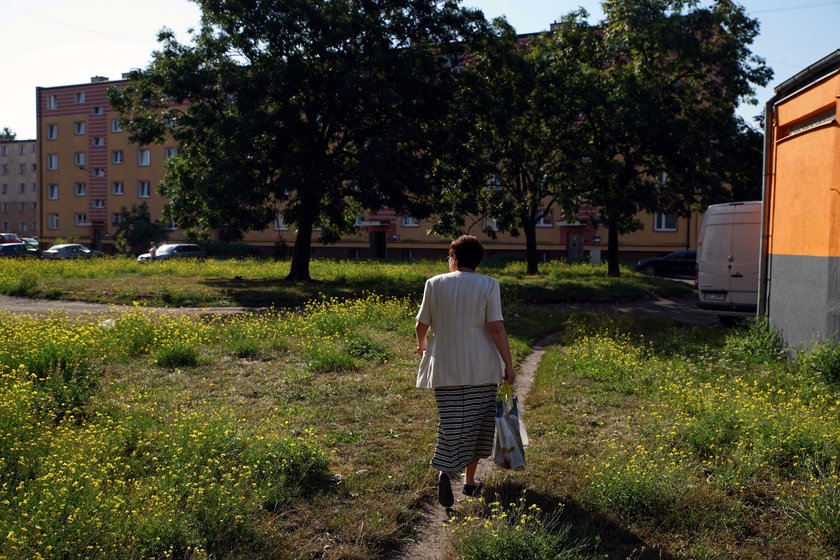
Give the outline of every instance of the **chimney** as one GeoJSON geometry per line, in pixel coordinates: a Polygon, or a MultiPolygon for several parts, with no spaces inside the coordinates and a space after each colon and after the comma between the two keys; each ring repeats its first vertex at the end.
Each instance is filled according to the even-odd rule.
{"type": "Polygon", "coordinates": [[[94,76],[90,78],[91,83],[98,83],[107,82],[109,78],[102,76],[94,76]]]}

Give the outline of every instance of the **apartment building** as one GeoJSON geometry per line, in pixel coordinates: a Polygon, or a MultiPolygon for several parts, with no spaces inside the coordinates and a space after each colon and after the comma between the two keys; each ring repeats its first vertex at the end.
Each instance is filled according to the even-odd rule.
{"type": "Polygon", "coordinates": [[[107,99],[108,88],[125,86],[126,81],[111,81],[103,77],[93,77],[90,83],[37,89],[36,93],[41,195],[40,217],[42,242],[51,243],[57,239],[71,237],[97,248],[110,249],[113,245],[113,236],[122,210],[144,202],[148,204],[153,218],[161,217],[165,201],[155,191],[155,186],[164,176],[164,160],[174,154],[175,146],[139,146],[129,142],[128,133],[122,130],[118,114],[110,108],[107,99]]]}
{"type": "MultiPolygon", "coordinates": [[[[95,77],[89,83],[37,89],[37,109],[40,198],[39,217],[41,242],[48,245],[58,239],[72,237],[97,249],[111,252],[121,211],[143,202],[147,203],[153,220],[161,219],[166,200],[155,191],[164,176],[166,159],[176,153],[176,145],[139,146],[129,142],[127,133],[120,128],[119,114],[111,109],[107,100],[107,89],[125,87],[126,81],[95,77]]],[[[334,245],[313,244],[313,256],[345,258],[420,258],[445,256],[449,240],[428,233],[432,223],[419,221],[408,215],[398,215],[389,209],[379,209],[359,217],[356,231],[334,245]]],[[[602,251],[606,250],[606,230],[598,230],[589,225],[590,209],[582,208],[577,216],[568,219],[556,212],[547,216],[538,226],[538,246],[542,259],[599,260],[602,251]]],[[[658,213],[639,215],[645,229],[621,237],[622,262],[632,262],[642,257],[666,253],[678,249],[696,247],[699,220],[658,213]]],[[[269,256],[294,245],[295,234],[278,215],[274,223],[263,231],[249,233],[245,241],[269,256]]],[[[500,233],[494,240],[481,232],[494,227],[493,220],[477,220],[468,231],[483,239],[489,255],[523,257],[525,252],[524,238],[500,233]]],[[[184,240],[184,233],[174,224],[170,224],[170,240],[184,240]]]]}
{"type": "Polygon", "coordinates": [[[16,233],[21,237],[32,237],[38,235],[38,157],[36,140],[0,140],[0,232],[16,233]]]}

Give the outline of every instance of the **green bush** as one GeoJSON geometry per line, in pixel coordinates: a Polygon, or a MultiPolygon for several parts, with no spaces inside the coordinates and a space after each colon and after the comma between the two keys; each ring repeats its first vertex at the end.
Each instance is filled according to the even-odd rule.
{"type": "Polygon", "coordinates": [[[830,383],[836,384],[840,384],[840,343],[833,341],[818,341],[807,352],[801,353],[798,357],[798,364],[801,372],[816,376],[821,376],[830,383]]]}
{"type": "Polygon", "coordinates": [[[173,369],[181,367],[194,367],[198,365],[198,354],[195,347],[186,343],[176,342],[169,345],[163,346],[155,351],[153,360],[156,365],[165,369],[173,369]]]}
{"type": "Polygon", "coordinates": [[[726,338],[724,345],[725,352],[734,359],[750,363],[759,363],[782,360],[786,355],[783,340],[780,332],[774,329],[766,318],[748,322],[747,327],[733,330],[726,338]]]}

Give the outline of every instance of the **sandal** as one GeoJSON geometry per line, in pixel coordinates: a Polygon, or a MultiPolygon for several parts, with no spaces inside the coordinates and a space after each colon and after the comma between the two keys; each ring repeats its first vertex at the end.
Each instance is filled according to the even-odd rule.
{"type": "Polygon", "coordinates": [[[441,505],[447,508],[451,507],[454,503],[454,498],[449,477],[446,473],[440,472],[438,483],[438,500],[441,505]]]}
{"type": "Polygon", "coordinates": [[[483,482],[477,479],[477,484],[473,485],[466,484],[463,486],[462,493],[466,496],[474,497],[479,495],[483,487],[483,482]]]}

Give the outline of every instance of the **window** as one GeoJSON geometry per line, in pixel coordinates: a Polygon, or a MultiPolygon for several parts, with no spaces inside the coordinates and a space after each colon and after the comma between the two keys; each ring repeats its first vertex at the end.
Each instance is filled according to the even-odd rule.
{"type": "Polygon", "coordinates": [[[74,133],[77,135],[81,135],[85,134],[86,130],[86,125],[85,121],[79,121],[74,123],[74,133]]]}
{"type": "Polygon", "coordinates": [[[19,148],[18,151],[19,155],[26,155],[26,146],[22,144],[18,146],[20,147],[19,148]]]}
{"type": "MultiPolygon", "coordinates": [[[[0,211],[4,213],[8,213],[8,202],[4,202],[0,203],[0,211]]],[[[4,229],[8,229],[7,225],[4,229]]]]}
{"type": "Polygon", "coordinates": [[[94,137],[92,142],[93,146],[105,146],[105,138],[103,137],[94,137]]]}
{"type": "Polygon", "coordinates": [[[97,107],[94,107],[92,112],[94,116],[95,115],[99,116],[104,115],[104,108],[100,106],[95,106],[97,107]]]}
{"type": "Polygon", "coordinates": [[[655,220],[654,231],[665,232],[677,231],[677,215],[674,213],[667,213],[655,212],[655,220]]]}
{"type": "Polygon", "coordinates": [[[484,218],[483,231],[497,231],[498,229],[497,223],[496,219],[489,216],[484,218]]]}
{"type": "Polygon", "coordinates": [[[166,147],[165,150],[165,159],[169,159],[177,154],[178,150],[174,147],[166,147]]]}
{"type": "Polygon", "coordinates": [[[76,196],[86,196],[86,184],[84,183],[75,183],[74,186],[74,191],[76,196]]]}
{"type": "Polygon", "coordinates": [[[47,166],[48,170],[58,170],[58,154],[47,154],[47,166]]]}
{"type": "Polygon", "coordinates": [[[86,153],[84,152],[75,152],[74,155],[74,164],[79,167],[84,167],[86,163],[86,153]]]}
{"type": "Polygon", "coordinates": [[[150,185],[149,181],[138,181],[138,198],[150,198],[150,185]]]}
{"type": "Polygon", "coordinates": [[[112,213],[111,218],[111,224],[114,225],[118,225],[122,223],[122,214],[120,213],[112,213]]]}
{"type": "Polygon", "coordinates": [[[88,225],[87,216],[85,213],[74,213],[74,222],[77,227],[86,226],[88,225]]]}
{"type": "Polygon", "coordinates": [[[19,173],[20,175],[24,175],[26,172],[26,165],[25,163],[21,163],[20,165],[19,163],[19,173]]]}
{"type": "Polygon", "coordinates": [[[150,149],[138,149],[138,166],[150,166],[150,149]]]}
{"type": "Polygon", "coordinates": [[[100,209],[105,208],[105,200],[103,199],[94,199],[93,203],[93,207],[96,208],[100,209]]]}
{"type": "Polygon", "coordinates": [[[2,224],[3,227],[1,228],[5,231],[8,231],[9,229],[9,222],[5,221],[2,224]]]}
{"type": "Polygon", "coordinates": [[[48,95],[47,98],[47,108],[51,110],[55,110],[58,107],[56,95],[48,95]]]}
{"type": "Polygon", "coordinates": [[[274,229],[278,231],[287,231],[288,229],[284,222],[282,214],[278,212],[275,217],[274,225],[274,229]]]}
{"type": "Polygon", "coordinates": [[[112,153],[112,163],[115,164],[120,164],[124,163],[124,154],[123,150],[114,150],[112,153]]]}
{"type": "Polygon", "coordinates": [[[0,186],[0,194],[4,194],[3,195],[7,194],[8,188],[8,184],[5,183],[0,186]]]}
{"type": "Polygon", "coordinates": [[[26,184],[24,183],[20,183],[19,186],[19,192],[20,194],[24,194],[26,191],[26,184]]]}
{"type": "Polygon", "coordinates": [[[8,164],[7,164],[3,163],[5,164],[0,165],[0,173],[3,175],[7,175],[8,173],[8,164]]]}
{"type": "Polygon", "coordinates": [[[104,177],[106,173],[106,172],[105,168],[95,168],[93,171],[93,176],[98,177],[104,177]]]}
{"type": "Polygon", "coordinates": [[[26,221],[20,221],[19,224],[19,229],[18,227],[19,232],[25,232],[27,231],[27,227],[28,225],[26,221]]]}
{"type": "Polygon", "coordinates": [[[115,119],[111,121],[111,131],[115,133],[123,132],[123,128],[122,127],[121,122],[119,119],[115,119]]]}
{"type": "Polygon", "coordinates": [[[21,213],[25,213],[26,211],[26,202],[19,202],[19,212],[21,213]]]}
{"type": "Polygon", "coordinates": [[[8,156],[8,146],[3,145],[5,146],[0,146],[0,155],[4,156],[8,156]]]}
{"type": "Polygon", "coordinates": [[[419,223],[418,220],[410,215],[402,215],[402,226],[411,228],[415,227],[419,227],[419,223]]]}
{"type": "Polygon", "coordinates": [[[541,228],[548,228],[553,227],[553,212],[554,211],[550,210],[535,223],[536,227],[541,228]]]}
{"type": "Polygon", "coordinates": [[[37,164],[33,163],[31,165],[31,171],[34,172],[37,170],[37,164]]]}
{"type": "Polygon", "coordinates": [[[116,196],[119,196],[124,195],[124,183],[121,181],[116,181],[112,183],[112,194],[116,196]]]}
{"type": "Polygon", "coordinates": [[[76,92],[75,95],[75,103],[77,104],[81,104],[85,103],[85,92],[76,92]]]}
{"type": "Polygon", "coordinates": [[[57,213],[49,213],[48,216],[48,226],[47,224],[48,229],[55,230],[59,228],[59,217],[57,213]]]}
{"type": "Polygon", "coordinates": [[[46,135],[48,140],[56,140],[58,137],[58,124],[48,124],[47,127],[47,135],[46,135]]]}
{"type": "Polygon", "coordinates": [[[169,218],[165,227],[166,227],[167,230],[173,231],[179,228],[178,227],[178,226],[174,220],[175,219],[169,218]]]}

